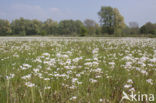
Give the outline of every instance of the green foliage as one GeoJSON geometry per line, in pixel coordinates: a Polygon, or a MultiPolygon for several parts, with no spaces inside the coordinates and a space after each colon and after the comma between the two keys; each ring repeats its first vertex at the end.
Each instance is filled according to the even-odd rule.
{"type": "Polygon", "coordinates": [[[151,24],[153,23],[149,22],[147,23],[140,28],[140,33],[145,34],[155,34],[156,36],[156,24],[151,24]]]}
{"type": "Polygon", "coordinates": [[[87,33],[87,29],[83,26],[82,25],[81,30],[80,36],[86,36],[87,33]]]}
{"type": "Polygon", "coordinates": [[[42,23],[40,22],[42,21],[34,20],[29,20],[22,18],[14,20],[11,24],[11,27],[13,32],[12,33],[14,34],[21,35],[25,36],[23,35],[33,35],[40,34],[41,30],[42,23]]]}
{"type": "Polygon", "coordinates": [[[73,21],[75,20],[64,20],[59,23],[59,27],[58,30],[59,28],[59,33],[62,35],[78,34],[81,34],[82,30],[83,32],[85,31],[80,29],[84,29],[84,27],[83,23],[79,20],[73,21]]]}
{"type": "MultiPolygon", "coordinates": [[[[0,103],[120,103],[121,100],[123,96],[123,91],[127,93],[129,97],[132,91],[134,91],[134,94],[141,94],[156,94],[156,73],[155,69],[156,65],[155,59],[156,51],[155,53],[156,43],[155,39],[133,38],[128,39],[110,38],[112,39],[100,38],[57,38],[48,38],[37,37],[36,39],[32,38],[22,38],[10,39],[6,38],[0,38],[0,55],[0,71],[0,103]],[[74,99],[71,97],[77,97],[74,99]]],[[[146,101],[146,98],[142,102],[125,100],[121,103],[156,103],[151,101],[146,101]]]]}
{"type": "Polygon", "coordinates": [[[43,28],[42,26],[43,32],[44,30],[46,34],[57,34],[58,30],[57,32],[58,27],[58,23],[57,22],[52,20],[53,19],[47,19],[43,24],[43,28]]]}
{"type": "Polygon", "coordinates": [[[86,19],[84,22],[84,24],[88,32],[88,35],[92,35],[99,34],[98,30],[99,26],[98,25],[95,21],[90,19],[86,19]]]}
{"type": "Polygon", "coordinates": [[[103,7],[105,6],[102,6],[100,12],[99,10],[98,14],[100,18],[100,22],[102,26],[102,33],[114,34],[115,33],[121,33],[121,31],[124,27],[125,25],[123,15],[122,17],[117,8],[113,8],[109,6],[103,7]]]}
{"type": "Polygon", "coordinates": [[[27,20],[26,26],[25,27],[26,35],[35,35],[40,34],[41,30],[41,27],[42,23],[40,21],[36,20],[27,20]]]}
{"type": "Polygon", "coordinates": [[[25,25],[27,21],[23,18],[18,19],[14,20],[11,24],[12,34],[21,35],[26,35],[25,26],[25,25]]]}
{"type": "Polygon", "coordinates": [[[0,19],[0,36],[7,35],[11,33],[11,31],[10,24],[8,20],[4,20],[0,19]]]}
{"type": "Polygon", "coordinates": [[[139,26],[137,22],[130,22],[129,25],[129,34],[139,34],[139,26]]]}
{"type": "Polygon", "coordinates": [[[21,36],[39,35],[44,36],[48,35],[61,36],[112,36],[142,36],[155,37],[156,35],[156,24],[153,24],[149,22],[144,25],[140,28],[139,27],[137,22],[130,22],[127,26],[124,22],[124,17],[122,16],[117,8],[113,8],[109,6],[102,6],[98,14],[100,18],[100,25],[93,20],[89,19],[87,19],[83,22],[82,22],[79,20],[63,20],[59,22],[55,21],[51,19],[50,18],[43,22],[35,19],[34,20],[30,20],[22,18],[16,19],[11,22],[7,21],[9,20],[4,20],[0,19],[0,36],[12,35],[21,36]],[[143,35],[137,35],[141,33],[143,35]]]}

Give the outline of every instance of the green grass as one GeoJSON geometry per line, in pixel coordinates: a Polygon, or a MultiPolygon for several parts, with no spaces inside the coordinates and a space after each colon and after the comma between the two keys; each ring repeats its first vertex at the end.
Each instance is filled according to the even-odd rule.
{"type": "MultiPolygon", "coordinates": [[[[123,95],[122,92],[124,91],[129,94],[131,88],[135,88],[135,93],[152,94],[156,95],[156,62],[152,61],[156,56],[156,39],[151,39],[125,38],[121,39],[117,38],[62,38],[36,38],[38,39],[25,38],[9,39],[5,38],[0,40],[0,103],[101,103],[119,103],[123,95]],[[133,85],[129,88],[123,87],[127,84],[128,85],[133,85]],[[31,87],[25,84],[27,83],[32,83],[31,87]],[[29,77],[27,79],[23,79],[25,75],[29,77]],[[133,83],[126,82],[130,79],[133,83]],[[27,63],[29,67],[22,65],[27,63]],[[146,82],[151,78],[152,82],[146,82]],[[25,70],[21,69],[25,67],[25,70]],[[12,78],[11,75],[15,75],[12,78]],[[123,59],[127,57],[127,59],[123,59]]],[[[125,99],[123,102],[128,103],[132,103],[125,99]]]]}

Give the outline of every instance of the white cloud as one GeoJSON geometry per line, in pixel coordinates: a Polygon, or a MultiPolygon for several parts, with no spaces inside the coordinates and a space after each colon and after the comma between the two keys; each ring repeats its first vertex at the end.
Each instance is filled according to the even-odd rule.
{"type": "Polygon", "coordinates": [[[39,6],[21,4],[14,4],[16,5],[12,5],[11,9],[12,8],[11,12],[12,11],[14,16],[15,15],[18,17],[35,18],[37,17],[38,19],[38,17],[41,18],[43,18],[47,15],[44,13],[44,9],[43,9],[39,6]]]}
{"type": "Polygon", "coordinates": [[[47,18],[51,18],[55,20],[56,20],[62,16],[64,15],[62,11],[58,8],[54,7],[55,8],[42,8],[41,6],[35,5],[19,4],[14,4],[9,7],[11,8],[6,8],[6,10],[4,10],[0,13],[0,17],[1,16],[4,18],[6,18],[10,20],[15,19],[21,17],[23,17],[27,19],[33,19],[46,20],[47,18]]]}
{"type": "Polygon", "coordinates": [[[59,8],[50,8],[49,10],[53,12],[57,12],[56,13],[60,12],[59,8]]]}

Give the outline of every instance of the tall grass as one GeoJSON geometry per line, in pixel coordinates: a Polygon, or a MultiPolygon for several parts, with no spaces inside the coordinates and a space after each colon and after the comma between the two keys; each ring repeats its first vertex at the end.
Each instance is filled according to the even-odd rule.
{"type": "MultiPolygon", "coordinates": [[[[33,39],[29,38],[25,39],[20,39],[4,39],[0,41],[0,103],[101,103],[116,103],[120,102],[123,95],[123,91],[129,94],[132,90],[136,93],[156,94],[156,79],[156,39],[143,39],[133,38],[115,39],[95,38],[97,39],[89,38],[90,39],[84,38],[56,38],[33,39]]],[[[124,100],[125,103],[131,103],[127,100],[124,100]]]]}

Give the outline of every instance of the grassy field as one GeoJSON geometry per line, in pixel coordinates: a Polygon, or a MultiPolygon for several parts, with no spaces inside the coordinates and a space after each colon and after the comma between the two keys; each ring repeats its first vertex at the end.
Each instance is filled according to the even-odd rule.
{"type": "MultiPolygon", "coordinates": [[[[130,95],[132,91],[137,94],[152,94],[156,95],[156,39],[142,38],[68,38],[57,38],[35,37],[22,37],[18,38],[14,37],[4,37],[0,39],[0,103],[117,103],[121,102],[124,92],[130,95]]],[[[138,103],[138,101],[123,100],[122,103],[138,103]]],[[[150,103],[149,99],[144,98],[141,103],[150,103]]]]}

